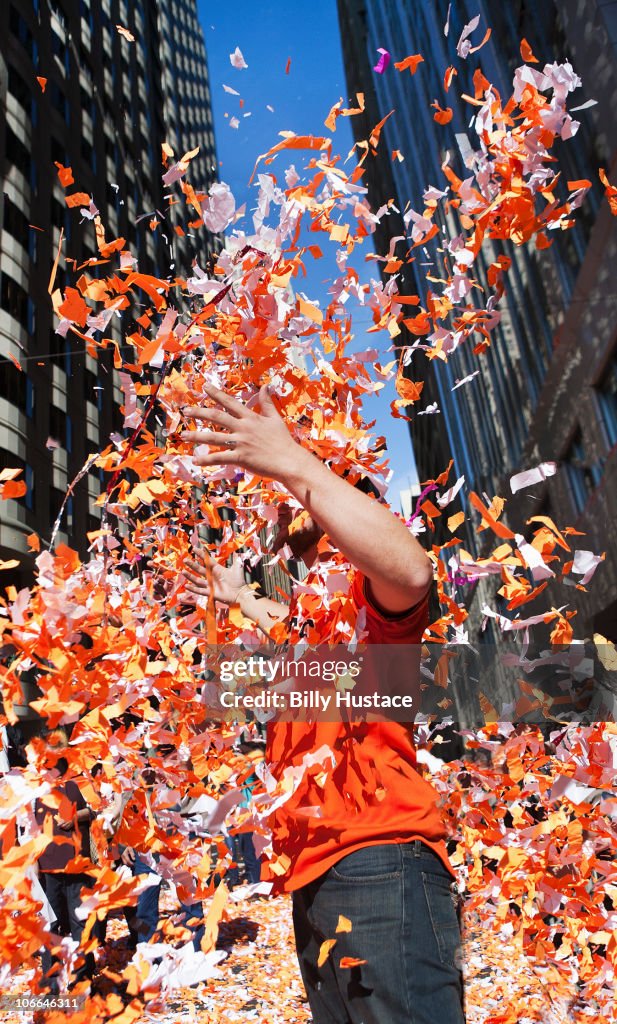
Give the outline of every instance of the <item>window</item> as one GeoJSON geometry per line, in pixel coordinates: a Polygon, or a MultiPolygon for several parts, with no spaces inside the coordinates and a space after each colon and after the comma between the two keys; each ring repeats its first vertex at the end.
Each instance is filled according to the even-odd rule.
{"type": "Polygon", "coordinates": [[[8,89],[11,94],[25,110],[28,116],[32,116],[33,99],[31,89],[21,76],[12,65],[9,65],[8,72],[8,89]]]}
{"type": "Polygon", "coordinates": [[[610,449],[617,443],[617,353],[614,352],[605,371],[596,386],[596,394],[603,426],[607,444],[610,449]]]}
{"type": "Polygon", "coordinates": [[[53,163],[59,163],[65,166],[69,166],[70,160],[66,148],[53,134],[50,140],[51,158],[53,163]]]}
{"type": "Polygon", "coordinates": [[[33,467],[26,463],[25,470],[24,479],[27,487],[27,491],[24,497],[26,508],[30,510],[34,510],[34,489],[35,487],[33,467]]]}
{"type": "Polygon", "coordinates": [[[8,124],[6,124],[6,156],[8,161],[22,173],[26,180],[30,181],[31,175],[31,159],[29,151],[27,147],[24,143],[12,130],[8,124]]]}
{"type": "Polygon", "coordinates": [[[66,206],[54,197],[52,197],[51,204],[51,221],[54,226],[58,228],[63,228],[65,225],[66,206]]]}
{"type": "Polygon", "coordinates": [[[101,524],[100,520],[97,516],[92,514],[88,514],[86,524],[87,522],[87,533],[91,533],[97,531],[101,528],[101,524]]]}
{"type": "Polygon", "coordinates": [[[23,248],[29,250],[29,238],[31,229],[29,227],[28,219],[19,207],[11,201],[8,195],[4,194],[4,209],[3,228],[18,241],[23,248]]]}
{"type": "Polygon", "coordinates": [[[53,56],[57,59],[64,72],[68,75],[70,71],[69,54],[69,50],[65,41],[60,38],[52,27],[51,34],[51,47],[53,56]]]}
{"type": "Polygon", "coordinates": [[[95,175],[96,173],[96,154],[93,146],[88,140],[82,137],[81,144],[81,154],[85,162],[90,168],[95,175]]]}
{"type": "Polygon", "coordinates": [[[0,396],[6,399],[23,412],[30,418],[34,415],[34,390],[31,380],[24,372],[19,370],[9,359],[1,359],[0,364],[0,396]]]}
{"type": "Polygon", "coordinates": [[[82,85],[80,88],[80,104],[83,112],[85,112],[90,118],[94,126],[96,122],[96,105],[93,97],[82,85]]]}
{"type": "Polygon", "coordinates": [[[65,496],[65,492],[59,488],[51,487],[49,492],[50,496],[49,500],[50,520],[50,525],[54,524],[62,506],[65,496]]]}
{"type": "Polygon", "coordinates": [[[69,341],[53,331],[50,337],[50,345],[51,361],[64,371],[68,378],[71,373],[71,358],[69,341]]]}
{"type": "Polygon", "coordinates": [[[97,386],[97,376],[90,370],[85,367],[83,371],[84,391],[85,398],[91,402],[95,401],[95,389],[97,386]]]}
{"type": "Polygon", "coordinates": [[[58,111],[66,125],[68,126],[70,121],[69,108],[69,104],[64,92],[54,79],[49,85],[49,93],[52,106],[58,111]]]}
{"type": "Polygon", "coordinates": [[[18,12],[13,5],[11,5],[9,27],[11,34],[17,39],[27,52],[34,63],[36,63],[37,57],[37,49],[31,32],[26,21],[18,12]]]}
{"type": "Polygon", "coordinates": [[[28,329],[29,313],[28,296],[26,290],[17,283],[7,273],[2,273],[0,277],[0,307],[17,320],[24,328],[28,329]]]}
{"type": "Polygon", "coordinates": [[[580,514],[586,505],[588,498],[599,482],[602,474],[598,464],[590,462],[587,455],[580,426],[576,431],[564,459],[564,466],[570,490],[573,505],[576,513],[580,514]]]}
{"type": "Polygon", "coordinates": [[[53,405],[49,405],[49,433],[52,438],[60,443],[62,447],[66,448],[67,434],[67,417],[65,412],[53,405]]]}

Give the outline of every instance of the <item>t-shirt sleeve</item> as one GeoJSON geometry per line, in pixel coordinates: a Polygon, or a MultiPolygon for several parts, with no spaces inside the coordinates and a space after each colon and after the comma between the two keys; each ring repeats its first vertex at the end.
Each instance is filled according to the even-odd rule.
{"type": "Polygon", "coordinates": [[[369,582],[362,572],[355,572],[352,581],[352,596],[358,609],[366,608],[366,625],[369,643],[420,643],[424,631],[428,625],[428,594],[414,607],[399,613],[387,613],[377,605],[371,596],[369,582]]]}

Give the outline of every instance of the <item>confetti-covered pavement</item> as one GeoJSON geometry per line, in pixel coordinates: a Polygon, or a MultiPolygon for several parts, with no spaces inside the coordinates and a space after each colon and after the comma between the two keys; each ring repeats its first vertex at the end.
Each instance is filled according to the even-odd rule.
{"type": "MultiPolygon", "coordinates": [[[[137,1019],[160,1024],[231,1024],[254,1021],[265,1024],[310,1024],[312,1019],[304,993],[294,951],[291,920],[291,903],[288,897],[262,898],[238,898],[228,906],[227,919],[221,923],[217,949],[227,955],[219,978],[171,992],[163,1005],[155,1001],[143,1007],[137,1019]]],[[[609,1024],[616,1016],[577,1000],[576,986],[552,966],[542,966],[527,957],[516,939],[492,929],[473,911],[464,917],[464,960],[467,1024],[609,1024]]],[[[108,924],[107,944],[97,953],[98,983],[109,990],[109,975],[124,967],[131,954],[127,948],[127,930],[123,919],[113,917],[108,924]]],[[[4,1013],[0,1018],[4,1024],[31,1024],[32,1014],[4,1013]]],[[[169,892],[162,897],[162,922],[168,921],[176,908],[169,892]]],[[[21,992],[28,993],[31,971],[18,978],[21,992]]]]}

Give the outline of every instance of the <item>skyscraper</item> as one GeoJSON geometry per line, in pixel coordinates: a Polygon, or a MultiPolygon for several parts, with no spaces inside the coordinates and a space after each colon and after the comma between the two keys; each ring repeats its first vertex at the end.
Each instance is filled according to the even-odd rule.
{"type": "MultiPolygon", "coordinates": [[[[617,254],[617,224],[611,216],[597,174],[600,165],[614,178],[616,157],[617,3],[594,0],[494,5],[482,0],[441,0],[402,5],[384,0],[337,0],[349,93],[366,92],[366,114],[352,120],[357,139],[367,139],[375,123],[395,111],[385,124],[377,156],[367,161],[368,195],[375,209],[393,197],[403,215],[407,205],[422,210],[422,194],[427,185],[443,186],[442,162],[447,149],[462,169],[471,113],[461,94],[474,94],[472,75],[477,65],[505,99],[510,95],[513,69],[521,64],[520,41],[525,37],[540,64],[569,59],[583,81],[579,104],[593,97],[598,104],[579,113],[580,127],[574,140],[555,148],[563,182],[587,178],[593,183],[571,231],[553,233],[549,250],[486,243],[478,264],[481,281],[486,263],[504,251],[514,259],[501,309],[504,315],[488,352],[478,359],[463,346],[444,365],[438,360],[413,364],[413,379],[424,378],[423,404],[436,403],[441,414],[412,418],[411,431],[421,480],[432,477],[442,469],[450,452],[457,476],[465,475],[467,487],[480,493],[509,495],[508,479],[516,471],[549,459],[559,462],[559,472],[542,486],[508,504],[509,523],[522,533],[531,514],[552,514],[587,534],[576,546],[607,553],[589,595],[570,588],[549,588],[550,601],[579,608],[579,632],[594,629],[614,637],[617,618],[617,542],[606,531],[609,511],[617,501],[617,368],[615,322],[617,296],[610,269],[617,254]],[[492,36],[480,52],[466,61],[457,58],[456,45],[465,24],[480,13],[479,39],[490,25],[492,36]],[[373,71],[379,46],[391,52],[393,62],[419,52],[424,58],[415,75],[373,71]],[[431,105],[435,99],[454,110],[450,125],[435,125],[431,105]],[[450,64],[458,71],[454,86],[444,96],[443,73],[450,64]],[[476,370],[481,371],[467,386],[452,392],[455,383],[476,370]],[[397,149],[405,159],[391,159],[397,149]]],[[[426,268],[420,259],[406,267],[403,291],[426,294],[426,268]]],[[[468,598],[477,613],[493,584],[479,583],[468,598]]],[[[400,217],[383,221],[390,238],[402,233],[400,217]]]]}
{"type": "MultiPolygon", "coordinates": [[[[80,224],[79,209],[68,210],[58,168],[71,168],[75,189],[90,194],[110,237],[123,237],[144,272],[163,277],[187,274],[194,255],[203,263],[216,241],[202,231],[194,239],[179,225],[165,198],[161,145],[166,142],[178,156],[200,147],[191,165],[190,180],[205,190],[217,177],[206,53],[195,0],[17,0],[0,5],[0,150],[4,192],[0,221],[0,466],[22,467],[28,493],[21,499],[0,502],[0,558],[21,557],[23,580],[29,578],[26,536],[34,531],[47,541],[68,487],[90,454],[106,446],[111,431],[121,429],[123,396],[117,373],[106,353],[91,359],[78,338],[58,335],[47,288],[62,229],[65,239],[55,287],[75,283],[77,267],[97,255],[93,222],[80,224]]],[[[102,485],[95,467],[78,485],[67,503],[60,536],[84,553],[87,531],[97,527],[100,513],[92,504],[102,485]]],[[[120,325],[116,318],[104,332],[120,342],[120,325]]],[[[124,316],[140,316],[137,302],[124,316]]]]}

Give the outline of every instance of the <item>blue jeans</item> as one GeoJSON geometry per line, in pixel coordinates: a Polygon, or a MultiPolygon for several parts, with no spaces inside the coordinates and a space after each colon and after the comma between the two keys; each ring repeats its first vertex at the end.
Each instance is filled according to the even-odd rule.
{"type": "Polygon", "coordinates": [[[460,969],[460,933],[451,877],[438,856],[418,840],[412,842],[365,847],[344,857],[318,879],[293,893],[293,918],[298,960],[315,1024],[464,1024],[462,973],[460,969]],[[321,969],[317,965],[320,948],[325,939],[337,939],[321,969]],[[350,932],[336,932],[340,914],[352,921],[350,932]],[[340,967],[343,956],[363,961],[355,966],[340,967]]]}
{"type": "Polygon", "coordinates": [[[192,939],[193,947],[196,952],[200,951],[201,947],[201,942],[205,934],[204,910],[201,902],[191,903],[184,903],[180,901],[180,911],[179,922],[192,932],[192,939]]]}
{"type": "Polygon", "coordinates": [[[254,884],[260,882],[261,872],[261,863],[259,859],[256,855],[253,840],[253,833],[241,833],[236,836],[237,846],[244,862],[244,866],[246,881],[250,884],[254,884]]]}
{"type": "MultiPolygon", "coordinates": [[[[159,904],[160,884],[146,888],[139,896],[136,907],[125,907],[125,915],[129,929],[131,943],[146,942],[154,935],[158,927],[159,913],[159,904]]],[[[132,867],[132,875],[137,876],[156,872],[136,854],[132,867]]]]}

